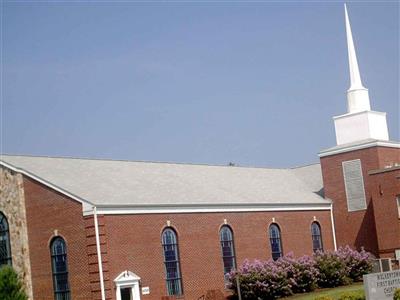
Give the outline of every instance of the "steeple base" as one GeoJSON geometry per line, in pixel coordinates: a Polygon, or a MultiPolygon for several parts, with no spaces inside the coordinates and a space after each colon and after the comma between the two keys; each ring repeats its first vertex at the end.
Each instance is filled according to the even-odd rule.
{"type": "Polygon", "coordinates": [[[340,145],[368,139],[373,139],[387,141],[389,140],[388,128],[386,118],[386,113],[367,110],[366,111],[356,112],[334,117],[335,128],[337,145],[340,145]]]}
{"type": "Polygon", "coordinates": [[[351,89],[347,91],[348,109],[348,113],[354,113],[369,110],[371,110],[369,96],[368,89],[364,88],[365,87],[361,87],[356,89],[351,89]]]}

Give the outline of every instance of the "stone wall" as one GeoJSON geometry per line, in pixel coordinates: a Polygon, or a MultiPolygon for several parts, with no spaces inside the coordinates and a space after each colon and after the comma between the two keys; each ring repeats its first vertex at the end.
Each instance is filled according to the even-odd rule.
{"type": "Polygon", "coordinates": [[[26,214],[23,182],[23,178],[21,174],[12,171],[4,167],[0,166],[0,210],[6,217],[9,223],[10,239],[12,258],[12,263],[13,267],[23,280],[24,286],[29,299],[33,299],[32,294],[31,268],[30,263],[28,239],[26,214]]]}

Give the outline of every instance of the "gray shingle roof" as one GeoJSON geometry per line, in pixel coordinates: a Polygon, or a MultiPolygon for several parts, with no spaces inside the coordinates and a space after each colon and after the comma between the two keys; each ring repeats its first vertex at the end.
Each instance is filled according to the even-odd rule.
{"type": "Polygon", "coordinates": [[[321,171],[319,164],[291,169],[277,169],[246,167],[216,166],[187,164],[146,162],[67,158],[22,156],[2,155],[0,161],[38,177],[72,194],[97,205],[166,205],[265,204],[326,204],[330,202],[321,197],[322,185],[321,171]]]}

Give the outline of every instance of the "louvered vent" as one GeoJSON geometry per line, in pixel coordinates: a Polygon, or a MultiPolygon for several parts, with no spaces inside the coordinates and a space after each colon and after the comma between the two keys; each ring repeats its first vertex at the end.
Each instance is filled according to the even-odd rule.
{"type": "Polygon", "coordinates": [[[366,209],[366,201],[362,171],[361,162],[358,158],[357,160],[346,161],[342,163],[343,169],[344,178],[346,194],[347,198],[348,211],[355,211],[362,210],[366,209]]]}

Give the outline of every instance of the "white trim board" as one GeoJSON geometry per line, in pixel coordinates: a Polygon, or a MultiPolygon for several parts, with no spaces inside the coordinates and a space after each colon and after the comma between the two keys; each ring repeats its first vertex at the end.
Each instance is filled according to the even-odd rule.
{"type": "Polygon", "coordinates": [[[354,145],[348,145],[350,146],[343,145],[343,147],[336,147],[329,149],[321,151],[318,155],[320,158],[332,155],[348,152],[352,151],[359,150],[376,146],[387,147],[392,148],[396,148],[400,149],[400,143],[388,141],[369,141],[367,142],[354,145]]]}
{"type": "MultiPolygon", "coordinates": [[[[105,214],[109,215],[114,214],[158,214],[173,213],[177,214],[188,213],[212,213],[227,212],[225,213],[234,212],[254,212],[287,211],[307,211],[326,210],[330,210],[331,202],[326,203],[305,205],[297,204],[279,204],[273,205],[269,204],[261,205],[253,205],[249,204],[243,205],[198,205],[186,206],[182,205],[170,206],[96,206],[97,214],[105,214]]],[[[83,216],[92,215],[93,211],[88,210],[83,212],[83,216]]]]}

